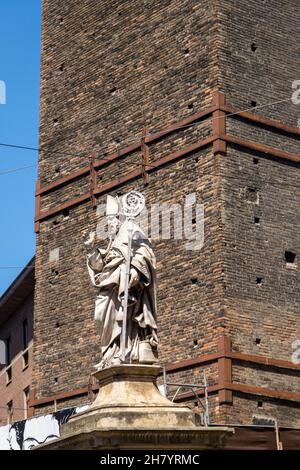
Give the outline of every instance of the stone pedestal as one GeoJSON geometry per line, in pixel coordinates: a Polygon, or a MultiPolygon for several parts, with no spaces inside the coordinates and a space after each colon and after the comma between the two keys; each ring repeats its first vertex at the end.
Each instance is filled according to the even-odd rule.
{"type": "Polygon", "coordinates": [[[68,423],[62,426],[60,438],[42,447],[46,449],[148,449],[154,450],[161,449],[187,449],[222,448],[226,436],[234,431],[224,427],[197,427],[195,421],[195,414],[186,406],[178,405],[171,402],[160,393],[156,385],[157,377],[162,373],[162,367],[155,365],[125,364],[107,368],[99,371],[94,374],[99,381],[100,389],[97,397],[89,410],[75,415],[70,419],[68,423]]]}

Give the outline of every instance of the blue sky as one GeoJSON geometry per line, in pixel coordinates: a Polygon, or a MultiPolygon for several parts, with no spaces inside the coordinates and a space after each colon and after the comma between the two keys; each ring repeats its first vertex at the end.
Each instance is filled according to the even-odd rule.
{"type": "MultiPolygon", "coordinates": [[[[0,31],[0,80],[6,83],[6,104],[0,104],[0,143],[4,143],[38,147],[39,93],[40,40],[41,30],[41,0],[2,0],[0,7],[1,26],[0,31]]],[[[34,254],[35,250],[35,237],[33,224],[34,212],[34,197],[35,183],[37,176],[37,167],[27,169],[13,173],[1,174],[7,170],[37,164],[38,152],[6,148],[0,145],[0,297],[34,254]],[[17,267],[15,270],[8,267],[17,267]]]]}

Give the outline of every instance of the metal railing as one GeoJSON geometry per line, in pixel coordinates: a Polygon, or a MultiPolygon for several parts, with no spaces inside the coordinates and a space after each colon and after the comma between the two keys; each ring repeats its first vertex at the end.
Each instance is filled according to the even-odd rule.
{"type": "Polygon", "coordinates": [[[205,372],[203,372],[203,384],[178,383],[176,382],[168,382],[167,375],[165,367],[163,367],[164,394],[167,398],[168,394],[168,387],[177,387],[176,391],[171,400],[173,402],[175,401],[178,395],[182,389],[189,389],[194,395],[197,401],[203,409],[203,421],[205,426],[209,426],[210,424],[209,412],[208,391],[208,384],[205,372]],[[200,388],[204,390],[204,404],[201,400],[197,392],[200,388]]]}

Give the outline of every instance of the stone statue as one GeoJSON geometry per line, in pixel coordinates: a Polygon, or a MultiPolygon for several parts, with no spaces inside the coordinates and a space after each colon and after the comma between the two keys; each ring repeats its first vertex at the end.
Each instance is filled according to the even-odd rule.
{"type": "Polygon", "coordinates": [[[91,233],[85,244],[88,249],[87,260],[88,271],[93,284],[98,290],[95,308],[95,316],[101,340],[101,347],[102,357],[100,363],[95,366],[98,370],[109,366],[124,363],[143,363],[150,364],[156,362],[157,353],[156,294],[156,260],[150,243],[140,227],[135,223],[134,218],[139,211],[138,206],[142,204],[143,195],[134,191],[120,199],[108,195],[106,213],[110,236],[108,246],[105,250],[94,246],[95,240],[95,232],[91,233]]]}

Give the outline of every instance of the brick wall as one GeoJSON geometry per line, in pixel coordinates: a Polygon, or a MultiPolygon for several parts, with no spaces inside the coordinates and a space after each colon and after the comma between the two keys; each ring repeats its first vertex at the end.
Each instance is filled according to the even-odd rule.
{"type": "Polygon", "coordinates": [[[32,343],[33,321],[33,292],[26,300],[6,322],[1,325],[0,330],[0,340],[5,341],[9,336],[11,339],[11,361],[10,365],[12,377],[11,382],[7,384],[6,366],[0,366],[0,425],[7,424],[8,416],[7,405],[11,400],[13,403],[13,410],[12,421],[23,420],[27,415],[24,397],[24,390],[31,385],[32,371],[32,343]],[[26,368],[23,359],[23,354],[24,350],[23,343],[23,328],[22,323],[26,318],[28,322],[28,339],[29,343],[26,351],[28,351],[28,365],[26,368]]]}
{"type": "MultiPolygon", "coordinates": [[[[234,350],[290,361],[292,353],[292,342],[300,337],[300,294],[299,285],[300,275],[297,261],[300,251],[299,238],[300,210],[298,191],[300,181],[299,164],[274,158],[255,152],[229,145],[226,158],[223,162],[224,233],[225,247],[224,272],[226,285],[225,306],[227,333],[233,340],[234,350]],[[285,252],[290,250],[296,254],[296,266],[286,265],[285,252]],[[262,278],[262,283],[257,285],[257,278],[262,278]]],[[[300,108],[291,102],[292,82],[298,78],[300,62],[299,55],[295,54],[300,33],[299,14],[296,1],[281,2],[273,0],[266,2],[247,1],[243,2],[222,2],[220,13],[220,33],[223,38],[220,49],[221,77],[221,89],[225,93],[227,101],[242,108],[251,108],[254,100],[258,107],[266,103],[287,100],[274,106],[257,108],[256,113],[296,127],[300,113],[300,108]]],[[[235,397],[233,405],[239,412],[227,410],[236,422],[250,422],[252,414],[276,415],[280,423],[300,425],[299,405],[258,397],[235,397]]],[[[300,155],[300,138],[262,126],[253,126],[238,118],[227,119],[227,133],[300,155]]],[[[299,371],[273,370],[261,367],[256,370],[243,365],[233,365],[233,381],[280,390],[299,391],[299,371]]]]}
{"type": "MultiPolygon", "coordinates": [[[[298,28],[295,12],[290,18],[286,6],[274,15],[267,4],[254,2],[182,1],[127,2],[69,1],[63,2],[43,0],[43,19],[39,179],[43,186],[86,166],[92,153],[98,158],[104,158],[140,139],[144,126],[152,133],[210,106],[213,92],[217,89],[224,91],[228,102],[244,109],[255,100],[258,105],[291,97],[291,81],[296,79],[295,54],[287,55],[284,48],[295,49],[298,42],[287,42],[289,27],[298,28]]],[[[186,194],[196,192],[197,202],[205,204],[205,241],[202,250],[188,251],[181,240],[153,240],[158,263],[158,310],[160,357],[162,363],[180,361],[217,351],[218,336],[225,334],[232,338],[233,350],[290,360],[291,342],[299,336],[297,313],[299,297],[297,289],[298,269],[287,269],[284,260],[284,250],[299,251],[297,242],[299,210],[295,187],[299,178],[297,165],[228,144],[226,156],[215,154],[210,145],[151,172],[149,185],[145,186],[142,177],[110,191],[123,193],[133,188],[144,192],[149,206],[154,203],[184,203],[186,194]],[[256,284],[257,276],[264,278],[261,287],[256,284]]],[[[91,202],[87,201],[42,222],[37,237],[35,319],[34,385],[37,399],[86,386],[94,363],[98,361],[98,340],[93,321],[95,291],[90,285],[85,266],[82,231],[96,229],[99,217],[91,202]],[[59,247],[59,255],[54,262],[51,253],[59,247]]],[[[190,128],[185,128],[156,141],[150,148],[150,164],[169,154],[207,137],[212,130],[209,116],[190,128]]],[[[229,133],[296,153],[299,149],[298,139],[233,117],[226,122],[229,133]]],[[[216,393],[211,393],[211,412],[215,422],[230,421],[251,422],[256,397],[235,393],[231,405],[219,404],[216,393]]],[[[90,183],[87,175],[42,196],[40,209],[44,212],[89,190],[90,183]]],[[[101,186],[137,168],[141,163],[141,151],[137,151],[104,167],[97,174],[97,185],[101,186]]],[[[254,112],[297,125],[297,107],[288,102],[273,108],[263,108],[254,112]]],[[[276,390],[285,387],[286,371],[273,375],[261,370],[253,375],[253,385],[260,386],[268,375],[268,386],[276,390]]],[[[198,368],[191,368],[174,376],[179,380],[199,382],[202,378],[198,368]]],[[[248,371],[244,364],[240,369],[233,364],[233,381],[246,383],[248,371]]],[[[281,422],[291,424],[291,419],[275,401],[272,411],[280,413],[281,422]]],[[[209,385],[218,383],[217,367],[208,368],[209,385]]],[[[297,408],[289,403],[292,419],[297,422],[297,408]]],[[[106,201],[102,194],[97,203],[106,201]]],[[[291,11],[296,3],[289,1],[291,11]]]]}
{"type": "Polygon", "coordinates": [[[219,64],[221,76],[221,90],[225,91],[231,103],[236,104],[242,108],[251,108],[253,100],[259,106],[269,103],[287,99],[287,101],[256,110],[257,113],[280,120],[296,126],[300,114],[299,106],[292,104],[290,99],[292,94],[292,82],[298,79],[300,60],[299,55],[294,52],[298,49],[298,40],[300,32],[298,4],[297,0],[290,0],[283,2],[279,0],[271,0],[259,2],[253,0],[237,2],[230,0],[223,2],[217,0],[219,34],[220,38],[219,46],[219,64]]]}

